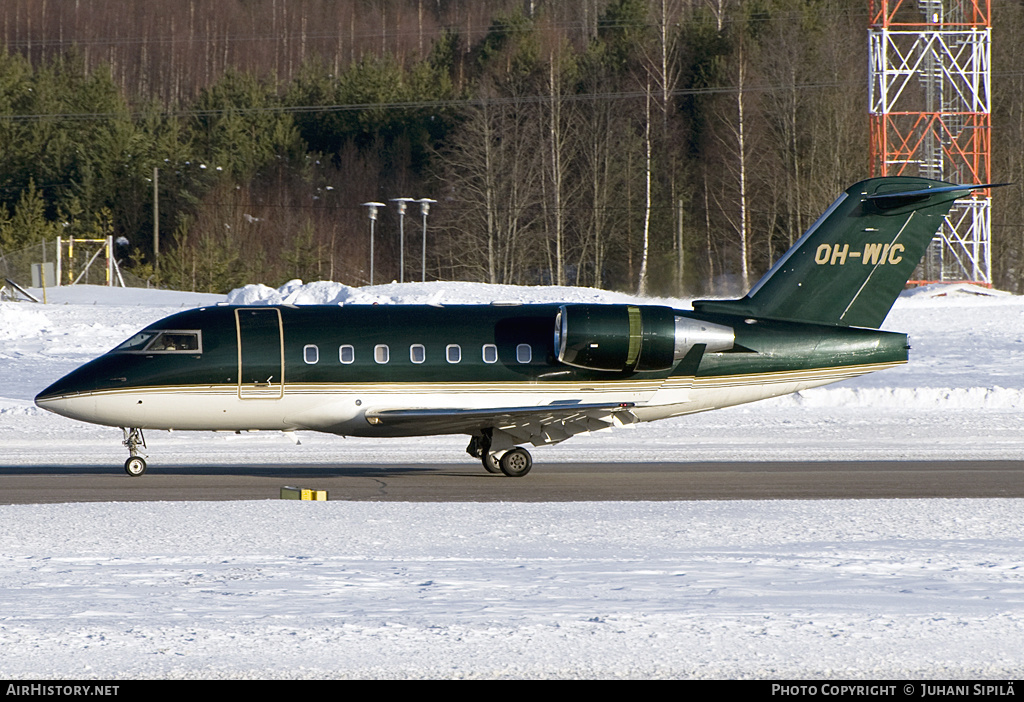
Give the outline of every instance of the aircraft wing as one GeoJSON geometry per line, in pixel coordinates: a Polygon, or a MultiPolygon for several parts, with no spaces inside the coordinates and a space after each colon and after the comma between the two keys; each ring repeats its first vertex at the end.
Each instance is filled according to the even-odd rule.
{"type": "Polygon", "coordinates": [[[373,424],[399,428],[414,428],[423,433],[457,433],[478,434],[487,429],[500,430],[519,443],[528,442],[538,445],[555,444],[576,434],[630,424],[638,421],[631,411],[635,403],[593,403],[565,402],[546,405],[479,409],[449,408],[369,410],[366,414],[367,421],[373,424]]]}

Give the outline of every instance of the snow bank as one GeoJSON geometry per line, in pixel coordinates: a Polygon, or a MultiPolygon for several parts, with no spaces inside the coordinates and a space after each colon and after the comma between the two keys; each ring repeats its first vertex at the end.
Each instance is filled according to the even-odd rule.
{"type": "Polygon", "coordinates": [[[26,303],[7,302],[0,302],[0,340],[14,339],[34,336],[38,336],[41,332],[51,326],[50,319],[39,309],[26,303]]]}
{"type": "Polygon", "coordinates": [[[622,293],[591,288],[544,286],[493,285],[480,283],[434,281],[423,283],[391,284],[357,288],[333,282],[321,281],[305,284],[300,280],[292,280],[276,290],[262,284],[252,284],[234,290],[226,296],[228,304],[252,305],[377,304],[483,304],[495,302],[538,303],[570,302],[668,304],[678,307],[689,307],[688,303],[677,300],[646,299],[622,293]]]}
{"type": "MultiPolygon", "coordinates": [[[[252,284],[232,290],[227,296],[228,304],[249,305],[378,304],[484,304],[492,302],[546,303],[569,302],[662,304],[685,309],[691,306],[691,298],[650,298],[607,290],[562,286],[525,286],[462,282],[434,281],[423,283],[390,284],[362,287],[352,287],[337,282],[321,281],[307,283],[294,279],[275,289],[263,284],[252,284]]],[[[1015,299],[1010,293],[970,284],[934,284],[910,289],[902,292],[896,306],[968,305],[1015,299]]]]}
{"type": "Polygon", "coordinates": [[[868,388],[858,387],[845,387],[841,386],[818,388],[797,393],[780,399],[801,407],[855,407],[892,409],[903,408],[913,410],[963,410],[972,408],[1009,409],[1024,407],[1024,389],[998,387],[966,387],[960,388],[938,387],[915,387],[905,388],[883,387],[868,388]]]}
{"type": "Polygon", "coordinates": [[[924,300],[953,300],[964,301],[973,299],[1000,298],[1012,297],[1012,294],[1007,292],[972,284],[960,283],[952,283],[950,284],[933,284],[911,288],[902,292],[900,296],[902,299],[919,301],[924,300]]]}
{"type": "MultiPolygon", "coordinates": [[[[224,299],[224,295],[184,291],[176,291],[151,288],[128,288],[94,285],[70,285],[47,288],[46,294],[48,306],[61,305],[92,305],[134,307],[194,307],[216,303],[224,299]]],[[[30,292],[39,299],[44,299],[41,288],[29,288],[30,292]]]]}

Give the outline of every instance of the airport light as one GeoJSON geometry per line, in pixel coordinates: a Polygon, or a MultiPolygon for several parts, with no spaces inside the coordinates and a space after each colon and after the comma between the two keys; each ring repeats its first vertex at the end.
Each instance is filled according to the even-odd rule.
{"type": "Polygon", "coordinates": [[[390,199],[397,204],[400,221],[400,267],[399,282],[404,284],[404,219],[407,203],[417,201],[412,198],[406,197],[390,199]]]}
{"type": "Polygon", "coordinates": [[[422,219],[422,248],[421,271],[422,278],[420,282],[425,282],[426,260],[426,223],[430,208],[430,205],[438,201],[428,198],[422,198],[415,201],[420,204],[422,219]]]}
{"type": "Polygon", "coordinates": [[[371,287],[374,283],[374,241],[375,225],[378,215],[378,208],[386,207],[386,203],[374,202],[366,202],[361,205],[368,208],[370,224],[370,258],[369,281],[371,287]]]}

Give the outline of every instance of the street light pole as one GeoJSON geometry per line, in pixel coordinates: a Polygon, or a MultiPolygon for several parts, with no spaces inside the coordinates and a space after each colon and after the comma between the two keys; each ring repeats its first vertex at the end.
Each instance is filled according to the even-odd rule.
{"type": "Polygon", "coordinates": [[[369,282],[371,286],[374,284],[374,241],[375,225],[378,215],[378,209],[382,207],[386,207],[386,203],[374,202],[366,202],[361,204],[369,209],[368,210],[370,222],[370,257],[369,282]]]}
{"type": "Polygon", "coordinates": [[[422,198],[415,201],[420,204],[422,219],[422,247],[421,270],[421,282],[425,282],[426,260],[426,221],[430,209],[430,205],[438,201],[428,198],[422,198]]]}
{"type": "Polygon", "coordinates": [[[400,261],[399,282],[404,284],[404,219],[407,203],[416,201],[408,197],[402,197],[400,198],[394,198],[390,201],[397,203],[398,210],[400,221],[400,261]]]}

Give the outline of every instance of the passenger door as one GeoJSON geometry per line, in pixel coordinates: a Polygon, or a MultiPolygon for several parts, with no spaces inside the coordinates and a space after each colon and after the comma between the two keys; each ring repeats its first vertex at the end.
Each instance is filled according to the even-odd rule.
{"type": "Polygon", "coordinates": [[[238,395],[240,399],[279,399],[283,396],[284,346],[280,310],[273,308],[239,308],[235,310],[238,350],[238,395]]]}

